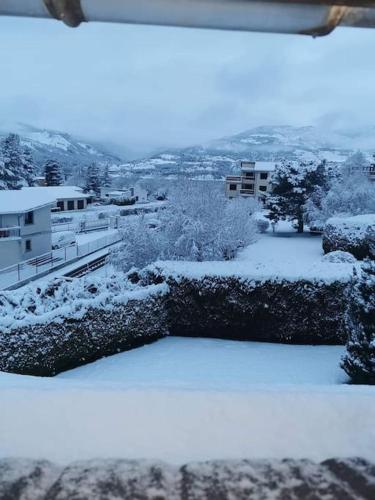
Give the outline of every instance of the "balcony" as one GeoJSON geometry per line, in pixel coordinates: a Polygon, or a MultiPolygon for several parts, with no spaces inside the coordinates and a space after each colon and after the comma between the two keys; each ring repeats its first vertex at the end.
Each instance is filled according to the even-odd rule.
{"type": "Polygon", "coordinates": [[[254,190],[246,189],[240,189],[240,194],[246,196],[254,196],[254,190]]]}
{"type": "Polygon", "coordinates": [[[241,182],[241,176],[226,176],[226,181],[229,182],[241,182]]]}
{"type": "Polygon", "coordinates": [[[21,237],[20,232],[20,228],[21,227],[18,226],[14,227],[0,228],[0,240],[2,239],[19,238],[21,237]]]}

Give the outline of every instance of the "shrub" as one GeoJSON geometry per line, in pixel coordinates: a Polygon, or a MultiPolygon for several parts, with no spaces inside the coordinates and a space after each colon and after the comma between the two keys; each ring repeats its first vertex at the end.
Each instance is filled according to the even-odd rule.
{"type": "Polygon", "coordinates": [[[346,316],[345,329],[347,336],[347,351],[342,362],[342,367],[350,377],[353,383],[371,384],[375,384],[375,264],[372,262],[367,262],[362,267],[362,271],[360,276],[353,280],[350,296],[350,305],[346,316]]]}
{"type": "Polygon", "coordinates": [[[371,243],[375,230],[375,214],[367,214],[365,215],[343,218],[332,218],[327,221],[323,234],[323,249],[325,253],[339,250],[352,253],[358,259],[362,259],[373,256],[371,243]]]}
{"type": "Polygon", "coordinates": [[[338,250],[339,251],[336,251],[330,252],[323,256],[323,261],[329,262],[332,263],[351,263],[356,264],[357,260],[351,253],[338,250]]]}

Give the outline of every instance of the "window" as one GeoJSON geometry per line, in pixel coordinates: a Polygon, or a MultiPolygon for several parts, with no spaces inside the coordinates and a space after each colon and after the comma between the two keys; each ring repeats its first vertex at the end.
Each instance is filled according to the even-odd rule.
{"type": "Polygon", "coordinates": [[[249,190],[253,190],[254,188],[254,184],[244,184],[243,189],[249,190]]]}
{"type": "Polygon", "coordinates": [[[69,200],[67,203],[67,209],[70,210],[74,210],[74,200],[69,200]]]}
{"type": "Polygon", "coordinates": [[[262,172],[260,174],[260,179],[263,180],[267,180],[268,178],[268,173],[262,172]]]}
{"type": "Polygon", "coordinates": [[[57,203],[57,207],[61,210],[59,211],[64,211],[64,202],[62,201],[58,201],[57,203]]]}
{"type": "Polygon", "coordinates": [[[25,251],[28,252],[32,250],[32,243],[30,239],[29,239],[25,241],[25,251]]]}
{"type": "Polygon", "coordinates": [[[252,172],[246,172],[245,175],[245,177],[250,179],[254,179],[254,173],[252,172]]]}
{"type": "Polygon", "coordinates": [[[261,191],[266,192],[267,190],[267,186],[260,185],[259,187],[259,191],[261,191]]]}
{"type": "Polygon", "coordinates": [[[32,211],[25,213],[24,220],[25,225],[29,225],[34,223],[34,212],[32,211]]]}
{"type": "Polygon", "coordinates": [[[237,185],[235,184],[230,184],[229,186],[229,190],[232,191],[236,191],[237,187],[237,185]]]}
{"type": "Polygon", "coordinates": [[[77,207],[79,210],[84,209],[84,200],[78,200],[77,205],[77,207]]]}

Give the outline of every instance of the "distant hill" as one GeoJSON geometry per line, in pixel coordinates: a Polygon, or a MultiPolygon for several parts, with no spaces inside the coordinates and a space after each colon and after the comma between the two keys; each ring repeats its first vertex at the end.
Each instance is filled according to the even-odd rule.
{"type": "Polygon", "coordinates": [[[44,164],[47,159],[56,159],[68,170],[72,168],[76,165],[83,165],[88,164],[94,161],[100,163],[121,163],[121,158],[107,151],[105,147],[92,143],[88,143],[70,135],[62,132],[48,129],[41,129],[27,125],[19,125],[15,130],[3,131],[0,132],[0,138],[5,136],[10,132],[14,132],[20,135],[21,143],[31,149],[35,163],[40,167],[44,164]]]}
{"type": "Polygon", "coordinates": [[[324,159],[331,163],[341,163],[354,151],[359,148],[371,153],[375,151],[375,128],[357,131],[356,133],[343,131],[326,133],[315,127],[269,126],[261,126],[249,130],[242,133],[212,141],[205,144],[179,149],[170,149],[144,159],[127,162],[117,168],[119,174],[126,175],[134,175],[142,177],[159,175],[172,178],[180,175],[184,175],[198,179],[217,179],[237,170],[241,159],[249,159],[263,161],[279,161],[283,159],[306,161],[324,159]]]}

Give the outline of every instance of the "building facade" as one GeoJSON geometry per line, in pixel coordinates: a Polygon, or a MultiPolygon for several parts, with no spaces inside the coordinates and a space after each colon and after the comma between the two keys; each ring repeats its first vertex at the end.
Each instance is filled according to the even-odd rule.
{"type": "Polygon", "coordinates": [[[0,269],[34,258],[51,251],[51,210],[55,202],[53,198],[45,196],[42,200],[40,196],[28,196],[22,195],[22,190],[13,191],[8,189],[7,191],[0,191],[0,269]]]}
{"type": "Polygon", "coordinates": [[[275,163],[270,162],[241,161],[241,172],[239,176],[231,175],[226,177],[225,184],[225,193],[228,198],[245,197],[249,197],[254,198],[260,201],[264,200],[264,198],[271,190],[270,178],[275,168],[275,163]]]}
{"type": "Polygon", "coordinates": [[[43,187],[37,186],[39,187],[24,187],[21,191],[45,194],[47,193],[55,199],[56,204],[56,208],[54,211],[62,212],[63,211],[70,211],[85,210],[91,198],[90,194],[85,194],[82,189],[76,186],[47,186],[43,187]]]}

